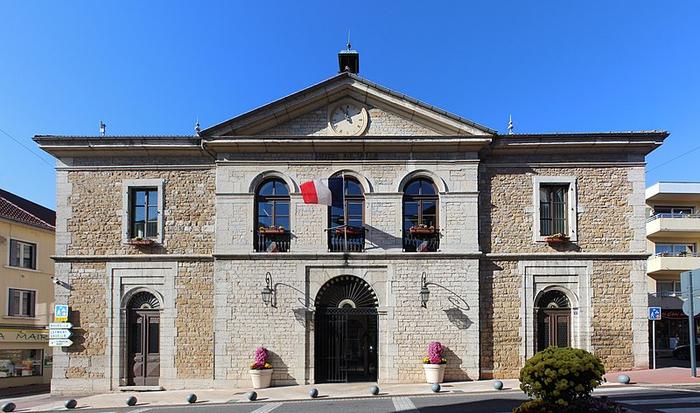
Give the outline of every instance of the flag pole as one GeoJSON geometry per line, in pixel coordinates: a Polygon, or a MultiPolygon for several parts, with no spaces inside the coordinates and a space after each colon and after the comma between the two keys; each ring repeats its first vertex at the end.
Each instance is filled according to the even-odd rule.
{"type": "Polygon", "coordinates": [[[343,216],[344,228],[344,251],[348,253],[347,242],[347,231],[348,227],[347,222],[347,211],[345,199],[345,185],[344,172],[341,173],[342,181],[342,186],[341,184],[342,192],[342,200],[343,212],[344,218],[343,216]]]}

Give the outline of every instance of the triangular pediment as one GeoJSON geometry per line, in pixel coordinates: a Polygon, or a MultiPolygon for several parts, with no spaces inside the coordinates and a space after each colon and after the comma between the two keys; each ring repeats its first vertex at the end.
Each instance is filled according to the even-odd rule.
{"type": "Polygon", "coordinates": [[[340,102],[352,102],[367,111],[368,117],[367,125],[362,134],[368,136],[446,136],[493,135],[497,132],[473,122],[388,89],[353,74],[344,72],[320,83],[206,129],[201,134],[206,137],[267,135],[272,136],[311,136],[334,135],[335,133],[329,125],[330,112],[340,102]]]}

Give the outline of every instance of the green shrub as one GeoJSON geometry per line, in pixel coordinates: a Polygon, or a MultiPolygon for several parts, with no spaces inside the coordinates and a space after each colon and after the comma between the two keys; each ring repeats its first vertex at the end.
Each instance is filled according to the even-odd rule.
{"type": "Polygon", "coordinates": [[[602,364],[598,358],[585,350],[569,348],[550,347],[539,352],[526,361],[525,365],[520,372],[520,388],[531,398],[541,399],[545,406],[558,406],[561,410],[577,400],[588,396],[602,381],[602,377],[605,372],[602,364]]]}
{"type": "Polygon", "coordinates": [[[624,409],[611,401],[603,398],[601,399],[593,397],[585,397],[576,400],[566,407],[562,407],[549,405],[541,399],[530,400],[523,403],[519,406],[513,409],[513,413],[623,413],[624,409]]]}

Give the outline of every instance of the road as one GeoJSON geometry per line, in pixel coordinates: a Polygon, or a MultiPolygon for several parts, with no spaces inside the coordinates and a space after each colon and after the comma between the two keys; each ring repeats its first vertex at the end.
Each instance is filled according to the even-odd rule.
{"type": "MultiPolygon", "coordinates": [[[[499,393],[461,394],[452,392],[433,395],[409,396],[377,396],[372,398],[323,400],[323,398],[305,401],[276,402],[261,400],[254,402],[235,402],[224,404],[197,403],[193,405],[159,406],[140,405],[116,409],[79,409],[86,412],[97,413],[115,412],[122,413],[177,413],[181,412],[198,413],[324,413],[329,412],[386,413],[394,412],[413,413],[450,413],[454,412],[487,413],[507,413],[527,398],[520,391],[504,391],[499,393]]],[[[610,388],[595,392],[597,396],[606,396],[628,408],[630,413],[683,413],[700,412],[700,385],[678,388],[640,387],[610,388]]]]}

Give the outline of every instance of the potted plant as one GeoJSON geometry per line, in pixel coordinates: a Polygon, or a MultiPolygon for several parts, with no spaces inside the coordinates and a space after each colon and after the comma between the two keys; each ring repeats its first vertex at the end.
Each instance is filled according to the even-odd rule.
{"type": "Polygon", "coordinates": [[[357,236],[362,235],[364,232],[364,228],[358,227],[354,227],[347,226],[343,227],[339,227],[335,229],[335,231],[336,235],[340,235],[357,236]]]}
{"type": "Polygon", "coordinates": [[[131,245],[140,246],[150,246],[154,244],[154,240],[138,236],[129,240],[129,244],[131,245]]]}
{"type": "Polygon", "coordinates": [[[250,373],[253,385],[253,388],[257,389],[270,387],[272,373],[273,371],[272,366],[268,361],[268,352],[266,348],[262,347],[258,347],[255,351],[254,360],[250,367],[250,373]]]}
{"type": "Polygon", "coordinates": [[[423,358],[423,366],[427,383],[435,384],[443,382],[445,369],[447,361],[442,355],[443,348],[440,342],[434,341],[428,345],[428,356],[423,358]]]}
{"type": "Polygon", "coordinates": [[[545,241],[551,244],[558,243],[565,243],[569,242],[570,238],[566,235],[561,233],[557,233],[545,237],[545,241]]]}
{"type": "Polygon", "coordinates": [[[425,224],[420,224],[410,227],[409,232],[412,234],[434,234],[435,232],[435,227],[433,226],[429,226],[425,224]]]}
{"type": "Polygon", "coordinates": [[[283,226],[269,226],[271,227],[260,226],[258,229],[258,233],[261,234],[273,235],[284,234],[285,230],[283,226]]]}

